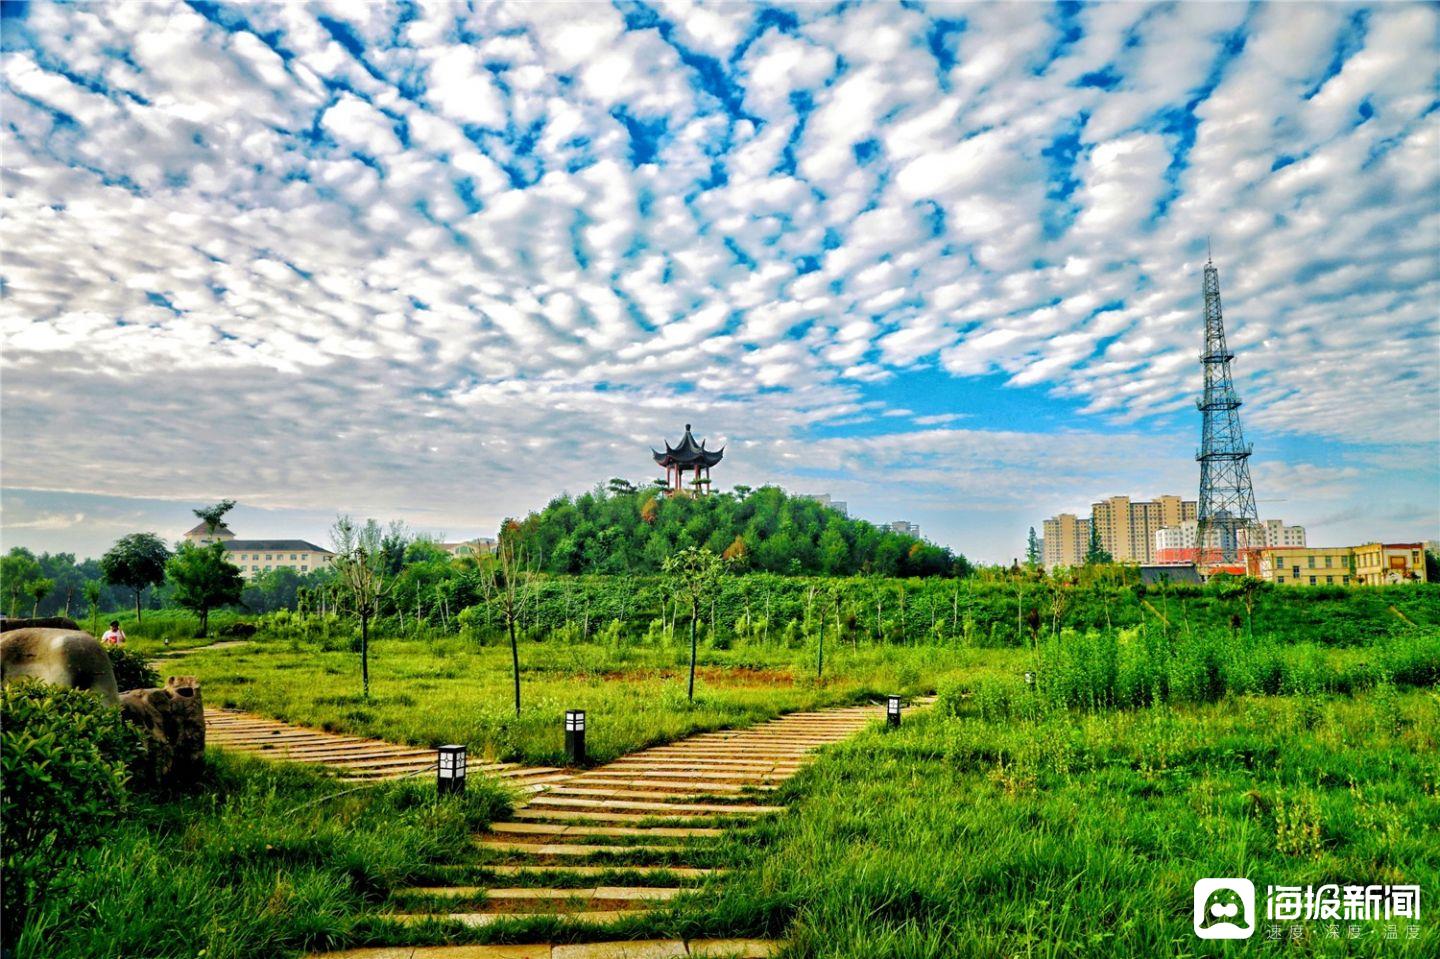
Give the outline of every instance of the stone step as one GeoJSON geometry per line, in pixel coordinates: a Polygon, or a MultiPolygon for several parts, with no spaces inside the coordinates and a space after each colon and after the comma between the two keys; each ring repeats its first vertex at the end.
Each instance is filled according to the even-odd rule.
{"type": "Polygon", "coordinates": [[[773,787],[762,785],[755,785],[710,781],[698,785],[692,782],[643,777],[629,778],[610,777],[606,778],[590,778],[572,777],[568,783],[598,787],[602,786],[629,789],[639,788],[654,791],[669,791],[681,795],[722,794],[726,793],[739,794],[748,790],[773,791],[773,787]]]}
{"type": "Polygon", "coordinates": [[[514,818],[524,821],[565,821],[615,823],[639,823],[657,819],[692,824],[712,822],[715,817],[711,815],[652,813],[628,813],[612,812],[600,809],[578,810],[556,809],[547,807],[535,808],[533,803],[527,807],[513,812],[514,818]]]}
{"type": "MultiPolygon", "coordinates": [[[[565,783],[554,786],[545,793],[547,797],[569,796],[607,798],[654,802],[680,802],[691,796],[708,796],[706,791],[683,792],[632,790],[608,787],[594,788],[565,783]]],[[[728,798],[722,795],[715,795],[712,799],[717,800],[728,798]]],[[[717,801],[716,805],[723,804],[717,801]]]]}
{"type": "Polygon", "coordinates": [[[494,852],[529,855],[539,857],[588,857],[601,854],[624,854],[642,852],[666,853],[675,852],[691,852],[694,848],[681,845],[657,844],[601,845],[581,843],[539,843],[491,838],[481,838],[474,842],[478,848],[494,852]]]}
{"type": "Polygon", "coordinates": [[[588,809],[600,811],[617,810],[646,810],[660,816],[681,815],[728,815],[757,816],[784,811],[784,807],[746,804],[735,804],[673,803],[637,800],[593,799],[551,794],[532,799],[530,806],[588,809]]]}
{"type": "Polygon", "coordinates": [[[576,825],[536,822],[493,822],[490,832],[497,834],[543,836],[625,836],[679,838],[723,835],[725,830],[700,827],[637,827],[576,825]]]}
{"type": "Polygon", "coordinates": [[[703,781],[707,784],[713,782],[762,781],[781,778],[788,778],[779,773],[712,772],[698,771],[667,771],[663,769],[642,768],[633,770],[604,768],[590,773],[581,774],[575,778],[581,782],[591,778],[614,778],[618,776],[634,774],[637,778],[654,779],[677,779],[689,782],[703,781]]]}
{"type": "Polygon", "coordinates": [[[681,887],[632,886],[604,886],[575,888],[519,887],[443,886],[439,887],[413,887],[397,890],[398,895],[425,895],[449,898],[484,898],[487,905],[503,906],[518,903],[552,903],[556,905],[589,906],[608,904],[613,908],[624,908],[632,904],[670,900],[684,891],[681,887]]]}
{"type": "Polygon", "coordinates": [[[387,916],[390,920],[407,924],[413,924],[435,920],[458,923],[474,928],[486,927],[504,921],[529,921],[539,919],[551,919],[559,917],[569,922],[585,924],[609,924],[634,915],[634,910],[596,910],[583,909],[575,911],[555,912],[482,912],[452,913],[400,913],[387,916]]]}
{"type": "MultiPolygon", "coordinates": [[[[480,870],[498,877],[513,879],[525,879],[551,874],[590,877],[612,875],[641,880],[661,876],[677,879],[702,880],[708,876],[726,874],[729,870],[720,868],[677,867],[661,866],[583,866],[550,864],[546,865],[490,865],[445,867],[448,871],[465,870],[480,870]]],[[[450,886],[433,888],[451,888],[460,889],[481,887],[450,886]]]]}
{"type": "Polygon", "coordinates": [[[770,940],[733,939],[729,940],[634,940],[564,944],[404,946],[365,947],[337,952],[311,954],[305,959],[767,959],[778,952],[783,943],[770,940]]]}

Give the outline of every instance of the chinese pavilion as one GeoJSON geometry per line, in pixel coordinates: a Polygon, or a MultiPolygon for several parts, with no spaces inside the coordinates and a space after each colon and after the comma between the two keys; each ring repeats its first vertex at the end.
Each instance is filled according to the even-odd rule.
{"type": "Polygon", "coordinates": [[[694,477],[689,484],[697,494],[708,492],[710,482],[709,471],[723,459],[724,448],[714,451],[706,450],[704,441],[697,443],[691,432],[691,425],[686,423],[684,436],[677,446],[671,447],[667,440],[664,453],[651,449],[655,462],[666,468],[666,484],[668,489],[678,492],[685,488],[684,475],[687,471],[693,471],[694,477]]]}

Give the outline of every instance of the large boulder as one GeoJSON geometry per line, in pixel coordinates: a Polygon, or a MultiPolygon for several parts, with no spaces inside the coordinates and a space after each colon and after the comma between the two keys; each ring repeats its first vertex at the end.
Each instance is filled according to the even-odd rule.
{"type": "Polygon", "coordinates": [[[80,626],[74,620],[61,616],[32,618],[20,617],[0,617],[0,633],[7,632],[23,628],[42,627],[63,629],[73,631],[80,631],[80,626]]]}
{"type": "Polygon", "coordinates": [[[25,677],[32,677],[55,685],[93,691],[112,704],[118,704],[119,696],[116,681],[110,660],[103,647],[94,637],[78,629],[27,627],[5,631],[0,637],[0,681],[7,683],[25,677]]]}
{"type": "Polygon", "coordinates": [[[120,696],[121,716],[142,730],[148,739],[149,775],[158,786],[185,787],[196,780],[204,764],[205,734],[204,712],[198,678],[187,676],[168,678],[164,688],[130,690],[120,696]]]}

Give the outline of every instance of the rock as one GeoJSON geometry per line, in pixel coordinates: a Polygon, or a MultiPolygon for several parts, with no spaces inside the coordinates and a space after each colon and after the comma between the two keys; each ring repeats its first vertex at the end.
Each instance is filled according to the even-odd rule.
{"type": "Polygon", "coordinates": [[[0,633],[8,632],[24,628],[53,628],[71,631],[81,631],[79,625],[69,618],[56,616],[56,617],[22,618],[14,618],[8,617],[0,618],[0,633]]]}
{"type": "Polygon", "coordinates": [[[196,781],[204,764],[205,732],[204,714],[199,681],[196,677],[169,677],[164,688],[131,690],[120,696],[121,716],[145,732],[149,748],[149,773],[155,785],[174,787],[186,786],[196,781]]]}
{"type": "Polygon", "coordinates": [[[112,704],[118,704],[119,699],[116,681],[110,660],[103,647],[94,637],[78,629],[27,627],[4,631],[0,639],[0,681],[7,683],[20,678],[31,677],[59,686],[93,691],[112,704]]]}

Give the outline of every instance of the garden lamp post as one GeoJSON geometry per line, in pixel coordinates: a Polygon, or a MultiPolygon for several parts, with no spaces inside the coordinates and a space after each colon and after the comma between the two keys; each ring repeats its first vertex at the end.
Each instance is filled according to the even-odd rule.
{"type": "Polygon", "coordinates": [[[437,794],[442,795],[464,793],[466,786],[466,747],[462,745],[443,745],[438,748],[437,769],[437,794]]]}
{"type": "Polygon", "coordinates": [[[581,710],[566,710],[564,724],[565,732],[565,749],[570,765],[583,766],[586,762],[585,727],[585,712],[581,710]]]}
{"type": "Polygon", "coordinates": [[[900,726],[901,716],[901,698],[897,695],[889,695],[887,698],[886,708],[887,726],[896,727],[900,726]]]}

